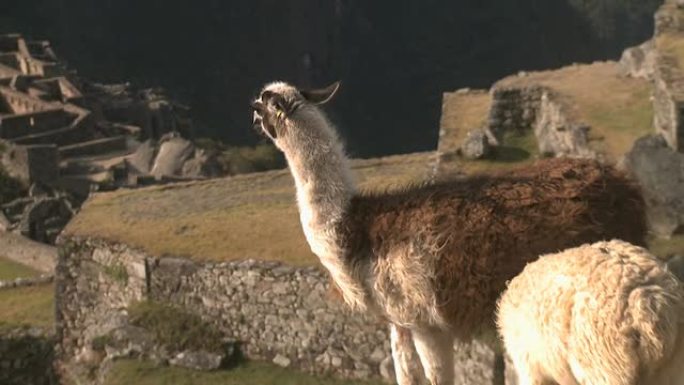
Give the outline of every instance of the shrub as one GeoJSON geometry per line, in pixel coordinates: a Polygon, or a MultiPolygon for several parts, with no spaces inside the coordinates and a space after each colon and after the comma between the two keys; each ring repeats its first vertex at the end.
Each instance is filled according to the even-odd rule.
{"type": "Polygon", "coordinates": [[[148,301],[143,301],[132,305],[129,309],[129,315],[132,324],[150,331],[155,337],[156,342],[165,346],[169,351],[176,352],[187,350],[202,350],[215,352],[223,349],[222,335],[196,314],[192,314],[171,305],[148,301]]]}

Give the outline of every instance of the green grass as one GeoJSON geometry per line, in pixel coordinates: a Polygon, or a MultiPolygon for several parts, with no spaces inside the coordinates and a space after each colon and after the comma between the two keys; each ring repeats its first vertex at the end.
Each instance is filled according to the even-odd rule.
{"type": "Polygon", "coordinates": [[[128,310],[132,324],[143,328],[153,333],[157,342],[166,347],[169,351],[174,352],[185,350],[196,350],[219,351],[222,347],[221,334],[215,330],[207,323],[202,320],[198,315],[189,313],[184,310],[165,304],[148,301],[144,301],[131,305],[128,310]]]}
{"type": "Polygon", "coordinates": [[[0,325],[6,326],[11,325],[27,325],[48,328],[52,327],[54,322],[54,288],[52,284],[46,284],[37,286],[0,290],[0,325]]]}
{"type": "Polygon", "coordinates": [[[0,257],[0,280],[10,280],[18,278],[25,278],[34,277],[40,275],[39,272],[29,267],[3,257],[0,257]]]}
{"type": "Polygon", "coordinates": [[[380,381],[360,381],[344,380],[326,377],[318,377],[260,362],[247,362],[232,369],[210,372],[199,372],[187,369],[172,367],[156,367],[152,363],[129,360],[121,360],[115,362],[103,385],[127,385],[131,384],[140,385],[350,385],[354,384],[363,385],[385,385],[380,381]]]}

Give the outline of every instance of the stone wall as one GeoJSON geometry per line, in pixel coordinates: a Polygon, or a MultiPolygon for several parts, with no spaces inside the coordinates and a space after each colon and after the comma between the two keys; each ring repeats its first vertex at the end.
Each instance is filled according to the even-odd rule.
{"type": "Polygon", "coordinates": [[[43,331],[38,329],[30,329],[19,328],[0,331],[0,384],[7,385],[54,385],[58,383],[52,366],[54,353],[54,340],[43,331]]]}
{"type": "Polygon", "coordinates": [[[541,97],[543,92],[542,88],[538,86],[530,86],[528,87],[495,87],[492,92],[493,94],[493,99],[488,118],[487,124],[490,131],[499,139],[500,139],[504,132],[522,132],[533,128],[536,121],[540,106],[541,97]]]}
{"type": "Polygon", "coordinates": [[[47,245],[42,243],[36,242],[16,234],[5,232],[0,232],[0,248],[1,254],[5,257],[26,265],[45,273],[52,274],[56,265],[57,257],[57,249],[53,246],[47,245]]]}
{"type": "Polygon", "coordinates": [[[664,54],[660,54],[657,60],[655,68],[653,101],[654,115],[654,125],[656,132],[662,135],[665,139],[670,147],[675,150],[684,150],[684,139],[679,137],[683,133],[680,127],[682,120],[682,113],[684,110],[684,75],[679,69],[675,59],[664,54]]]}
{"type": "MultiPolygon", "coordinates": [[[[314,267],[298,268],[274,262],[245,261],[216,263],[200,263],[178,258],[158,258],[119,244],[90,239],[72,237],[61,240],[61,251],[56,273],[58,342],[61,348],[60,365],[69,366],[87,363],[94,355],[91,348],[93,340],[118,328],[125,322],[127,307],[136,301],[151,300],[173,304],[199,315],[228,338],[240,342],[243,353],[250,359],[265,360],[315,373],[332,373],[343,377],[362,378],[383,376],[389,378],[393,377],[387,324],[375,318],[351,313],[337,300],[330,297],[327,274],[314,267]]],[[[495,362],[493,353],[482,346],[458,346],[457,377],[465,384],[484,384],[493,382],[495,362]]]]}
{"type": "Polygon", "coordinates": [[[0,165],[13,177],[20,180],[27,186],[35,182],[40,182],[49,185],[55,184],[59,176],[59,158],[57,146],[51,144],[46,145],[10,145],[10,148],[1,156],[0,165]]]}

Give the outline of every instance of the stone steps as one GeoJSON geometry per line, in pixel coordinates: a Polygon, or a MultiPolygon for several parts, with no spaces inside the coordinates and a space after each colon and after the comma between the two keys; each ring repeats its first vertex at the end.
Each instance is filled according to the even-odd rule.
{"type": "Polygon", "coordinates": [[[78,157],[95,156],[99,154],[115,152],[119,152],[127,150],[127,140],[125,136],[117,136],[92,140],[63,146],[59,147],[59,156],[63,159],[78,157]]]}

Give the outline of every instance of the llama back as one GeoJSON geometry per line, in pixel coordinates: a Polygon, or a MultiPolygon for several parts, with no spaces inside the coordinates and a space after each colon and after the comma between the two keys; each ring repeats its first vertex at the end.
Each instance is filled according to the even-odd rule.
{"type": "Polygon", "coordinates": [[[658,261],[644,249],[618,240],[585,245],[543,257],[528,266],[512,281],[500,301],[498,323],[507,351],[511,356],[520,375],[526,376],[574,379],[577,383],[606,384],[626,383],[661,384],[656,381],[648,381],[672,360],[681,336],[682,306],[682,289],[678,280],[658,261]]]}
{"type": "MultiPolygon", "coordinates": [[[[407,253],[396,253],[396,249],[415,250],[430,257],[420,259],[423,276],[430,277],[435,287],[437,310],[448,324],[459,325],[458,333],[464,338],[474,335],[483,325],[491,327],[496,300],[509,280],[540,255],[605,239],[620,238],[636,244],[643,244],[646,229],[643,200],[637,187],[617,170],[594,161],[567,159],[547,159],[504,175],[478,176],[452,182],[408,189],[404,191],[386,194],[366,194],[353,199],[344,226],[365,231],[346,232],[349,263],[368,256],[381,260],[400,257],[407,258],[406,266],[415,263],[407,253]]],[[[384,277],[387,282],[399,282],[402,277],[384,277]]],[[[386,264],[401,265],[394,261],[386,260],[386,264]]],[[[395,290],[401,290],[401,285],[397,284],[395,290]]]]}

